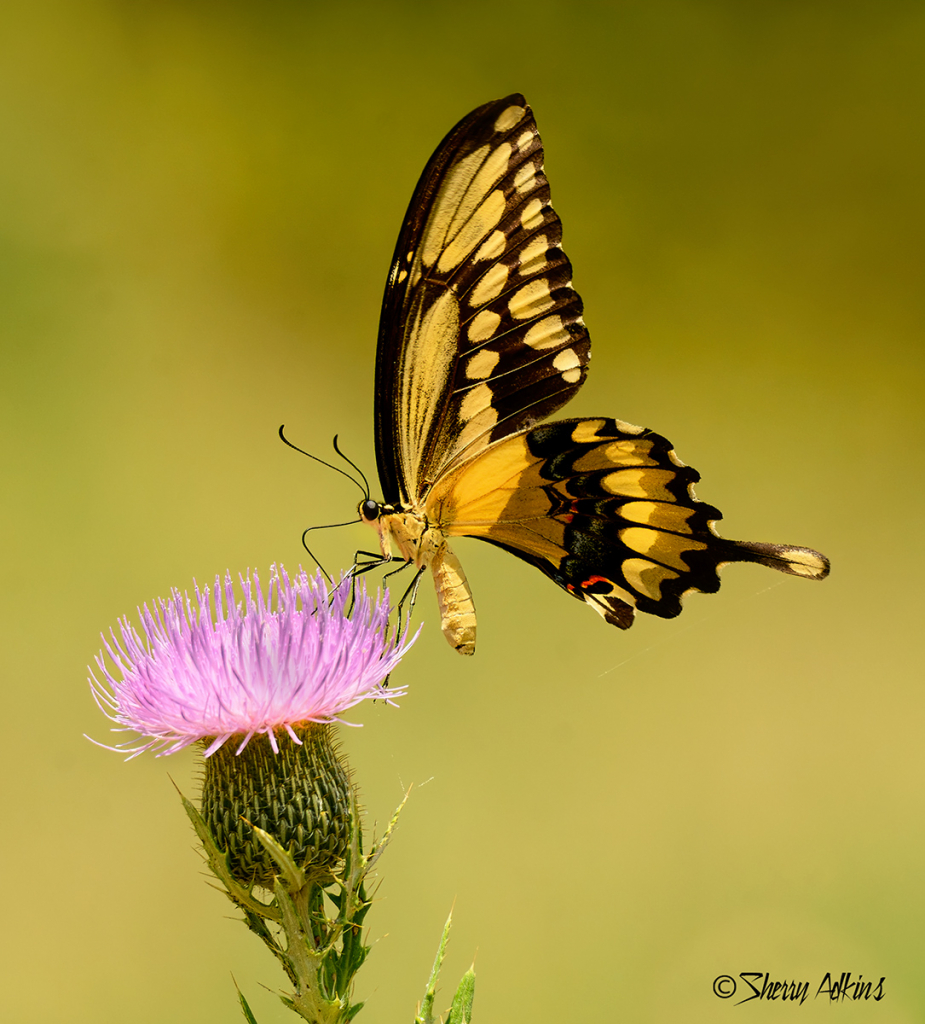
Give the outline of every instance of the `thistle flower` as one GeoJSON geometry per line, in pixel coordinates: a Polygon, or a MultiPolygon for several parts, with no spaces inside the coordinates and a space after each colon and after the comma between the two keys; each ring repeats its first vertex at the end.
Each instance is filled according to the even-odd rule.
{"type": "Polygon", "coordinates": [[[101,651],[96,660],[102,683],[91,668],[89,681],[99,707],[123,731],[134,730],[147,740],[135,748],[129,742],[109,748],[135,756],[151,748],[168,755],[198,741],[206,741],[206,759],[235,736],[238,754],[256,734],[265,734],[275,754],[278,750],[277,732],[286,732],[298,745],[297,724],[338,722],[342,713],[367,697],[391,702],[405,690],[382,686],[412,642],[388,633],[388,597],[374,601],[360,587],[352,614],[345,612],[351,589],[343,580],[330,594],[321,575],[311,578],[303,571],[291,582],[284,569],[273,566],[266,598],[256,575],[241,578],[244,601],[236,604],[230,573],[216,581],[213,593],[195,586],[195,604],[174,588],[170,598],[139,610],[144,639],[125,617],[120,622],[121,643],[113,631],[103,639],[105,650],[121,678],[111,672],[101,651]]]}
{"type": "MultiPolygon", "coordinates": [[[[362,1005],[351,1002],[355,975],[371,950],[364,940],[364,919],[373,902],[367,893],[367,879],[393,833],[398,810],[381,838],[365,853],[356,793],[332,737],[341,713],[368,697],[392,702],[405,688],[385,688],[385,680],[415,639],[388,631],[389,597],[373,600],[344,578],[330,593],[321,575],[310,578],[303,570],[291,582],[284,569],[273,567],[265,595],[256,573],[240,579],[244,600],[237,604],[230,575],[216,579],[213,592],[195,587],[195,603],[174,589],[170,598],[139,610],[141,636],[125,617],[119,623],[120,638],[111,630],[88,681],[99,706],[120,731],[135,731],[143,739],[108,747],[134,757],[149,749],[168,755],[195,743],[202,744],[204,763],[201,809],[183,797],[183,805],[201,842],[209,868],[252,930],[279,960],[293,987],[279,995],[286,1006],[313,1024],[351,1024],[362,1005]]],[[[450,924],[449,919],[416,1021],[432,1023],[434,995],[450,924]]],[[[449,1020],[470,1021],[474,978],[470,969],[459,986],[449,1020]]],[[[255,1020],[243,994],[237,993],[247,1019],[255,1020]]]]}
{"type": "Polygon", "coordinates": [[[310,579],[303,570],[292,582],[282,568],[273,567],[266,597],[256,576],[241,579],[244,601],[237,605],[230,575],[216,581],[213,594],[195,587],[195,604],[174,589],[170,599],[139,611],[144,639],[125,618],[120,621],[121,641],[112,632],[103,645],[118,673],[111,672],[102,652],[95,660],[105,685],[91,669],[90,683],[99,707],[123,730],[139,732],[145,740],[132,748],[131,741],[111,748],[134,756],[153,748],[165,755],[202,741],[205,761],[201,814],[233,877],[243,885],[271,886],[279,867],[253,833],[253,824],[274,838],[298,867],[326,880],[344,857],[352,827],[354,798],[351,783],[333,742],[332,725],[344,711],[368,697],[391,702],[405,690],[382,685],[412,642],[388,632],[388,597],[374,602],[361,587],[351,614],[345,610],[352,588],[343,581],[330,594],[321,575],[310,579]],[[286,733],[292,741],[280,746],[276,733],[286,733]]]}

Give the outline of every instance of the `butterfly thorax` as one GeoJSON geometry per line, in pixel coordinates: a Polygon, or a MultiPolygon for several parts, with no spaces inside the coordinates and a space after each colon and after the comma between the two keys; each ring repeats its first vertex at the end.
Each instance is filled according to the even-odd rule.
{"type": "Polygon", "coordinates": [[[359,506],[361,518],[376,530],[379,537],[380,548],[383,558],[393,558],[393,544],[401,559],[412,563],[419,568],[430,566],[434,559],[446,549],[446,540],[442,531],[430,524],[423,511],[368,500],[359,506]]]}

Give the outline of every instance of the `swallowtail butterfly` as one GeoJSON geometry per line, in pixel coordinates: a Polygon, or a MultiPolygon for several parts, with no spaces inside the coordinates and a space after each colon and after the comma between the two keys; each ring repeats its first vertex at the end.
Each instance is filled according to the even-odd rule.
{"type": "Polygon", "coordinates": [[[829,571],[828,559],[809,548],[724,540],[712,528],[722,513],[692,495],[700,474],[680,461],[664,436],[606,416],[540,423],[571,399],[585,379],[591,346],[569,261],[561,249],[561,223],[551,205],[541,142],[531,108],[518,93],[475,109],[451,130],[424,168],[401,228],[384,294],[376,358],[375,439],[383,502],[361,501],[360,517],[377,530],[383,559],[391,559],[393,544],[400,558],[433,573],[444,635],[455,650],[470,655],[475,649],[476,621],[472,595],[449,538],[474,537],[493,543],[530,563],[620,629],[630,628],[636,609],[666,618],[677,616],[688,591],[717,592],[721,564],[738,561],[755,562],[798,576],[821,580],[829,571]]]}

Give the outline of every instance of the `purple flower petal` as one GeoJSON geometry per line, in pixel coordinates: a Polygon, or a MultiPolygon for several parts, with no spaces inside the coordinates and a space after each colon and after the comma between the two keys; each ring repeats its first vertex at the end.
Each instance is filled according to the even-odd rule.
{"type": "Polygon", "coordinates": [[[302,722],[330,722],[363,699],[372,698],[392,703],[406,688],[386,688],[382,684],[415,639],[388,633],[388,594],[373,600],[361,585],[356,588],[356,603],[350,616],[346,611],[351,583],[343,578],[330,594],[320,573],[312,579],[303,571],[291,582],[284,569],[273,566],[265,597],[256,573],[240,579],[244,600],[236,602],[230,574],[216,580],[213,592],[195,587],[195,602],[175,589],[169,599],[139,610],[143,637],[124,617],[119,623],[121,640],[111,630],[96,661],[101,679],[91,669],[89,681],[99,708],[124,731],[136,731],[147,741],[133,748],[129,742],[109,748],[135,756],[149,749],[171,754],[199,740],[212,739],[205,752],[207,757],[233,736],[239,737],[240,751],[254,734],[267,734],[275,751],[277,729],[299,742],[292,726],[302,722]]]}

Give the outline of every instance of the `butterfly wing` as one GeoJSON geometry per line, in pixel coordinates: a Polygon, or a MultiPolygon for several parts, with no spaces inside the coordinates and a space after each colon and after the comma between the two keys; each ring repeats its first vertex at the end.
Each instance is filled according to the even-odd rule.
{"type": "Polygon", "coordinates": [[[377,352],[375,410],[377,463],[386,504],[419,507],[430,488],[454,466],[483,450],[494,441],[545,418],[569,400],[584,380],[591,345],[581,318],[582,302],[571,286],[572,268],[560,247],[561,223],[549,203],[549,186],[543,170],[543,148],[530,107],[517,93],[476,109],[455,126],[434,153],[417,184],[398,240],[384,295],[377,352]]]}
{"type": "Polygon", "coordinates": [[[635,609],[668,618],[680,614],[682,597],[690,591],[715,592],[720,587],[719,567],[729,561],[755,561],[795,575],[821,579],[829,572],[828,560],[808,548],[729,541],[718,536],[712,527],[722,513],[692,495],[700,474],[679,461],[668,441],[657,433],[612,419],[597,418],[559,421],[522,431],[491,446],[450,473],[434,489],[428,500],[428,514],[447,535],[473,536],[501,546],[534,565],[570,593],[592,606],[609,622],[625,629],[632,625],[635,609]]]}

